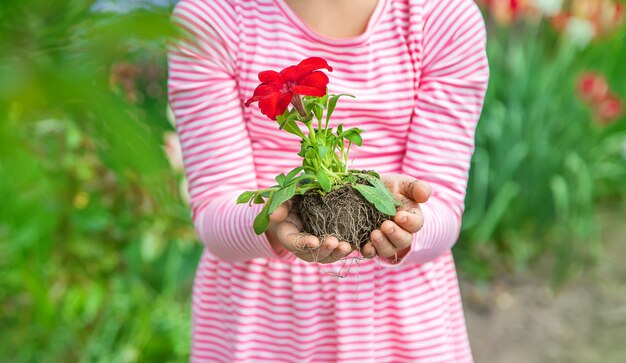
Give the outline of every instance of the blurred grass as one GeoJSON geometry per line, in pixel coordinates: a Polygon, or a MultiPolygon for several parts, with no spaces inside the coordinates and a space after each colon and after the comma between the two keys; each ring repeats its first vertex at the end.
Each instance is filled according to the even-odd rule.
{"type": "Polygon", "coordinates": [[[530,267],[539,258],[548,256],[554,266],[553,282],[557,284],[601,257],[602,245],[596,219],[596,203],[603,199],[623,196],[625,191],[623,181],[626,177],[626,161],[622,151],[626,143],[626,124],[623,117],[605,128],[592,121],[591,113],[576,95],[577,79],[582,72],[596,70],[607,76],[612,89],[623,97],[626,93],[626,26],[606,39],[596,41],[584,50],[579,50],[564,37],[554,32],[546,21],[518,23],[506,28],[492,25],[488,48],[491,65],[491,77],[482,118],[477,131],[477,145],[471,172],[462,235],[456,251],[462,270],[475,278],[487,279],[504,268],[520,272],[530,267]]]}
{"type": "MultiPolygon", "coordinates": [[[[189,360],[191,282],[201,249],[191,227],[188,209],[178,192],[182,176],[171,169],[162,149],[164,133],[173,130],[166,114],[166,63],[163,44],[173,33],[168,20],[170,8],[139,8],[122,13],[93,12],[94,1],[39,2],[38,0],[4,1],[0,8],[0,140],[0,336],[0,362],[175,362],[189,360]]],[[[594,124],[588,109],[574,96],[576,78],[580,72],[592,68],[607,75],[615,92],[626,97],[626,29],[581,51],[574,50],[544,23],[536,25],[521,23],[510,28],[490,27],[489,50],[492,76],[483,117],[479,126],[462,237],[455,251],[463,274],[486,280],[504,268],[522,271],[544,255],[555,260],[555,280],[560,280],[599,256],[602,246],[594,219],[596,203],[604,198],[624,196],[624,159],[619,155],[626,126],[624,119],[604,128],[594,124]]]]}

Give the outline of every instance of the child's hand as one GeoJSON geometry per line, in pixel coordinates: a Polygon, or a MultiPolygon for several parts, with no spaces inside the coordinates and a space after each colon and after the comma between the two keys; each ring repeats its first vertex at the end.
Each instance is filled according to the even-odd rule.
{"type": "Polygon", "coordinates": [[[270,224],[266,234],[275,251],[280,254],[285,248],[301,259],[308,262],[331,263],[335,262],[351,253],[352,249],[349,243],[339,241],[334,237],[327,237],[321,247],[319,239],[312,235],[301,236],[302,223],[299,215],[292,210],[292,202],[288,201],[275,210],[270,216],[270,224]]]}
{"type": "Polygon", "coordinates": [[[432,193],[430,185],[426,182],[414,178],[406,175],[397,174],[393,175],[381,176],[381,179],[397,199],[405,204],[397,209],[398,210],[392,221],[388,220],[382,224],[380,230],[376,230],[371,233],[371,241],[363,246],[361,253],[365,258],[372,258],[378,255],[387,258],[395,257],[400,258],[404,256],[409,250],[413,239],[413,234],[420,230],[423,225],[423,216],[419,204],[427,201],[432,193]]]}

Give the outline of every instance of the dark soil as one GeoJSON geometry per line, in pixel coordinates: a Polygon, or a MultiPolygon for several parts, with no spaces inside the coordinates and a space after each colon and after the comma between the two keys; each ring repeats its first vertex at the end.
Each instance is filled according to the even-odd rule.
{"type": "Polygon", "coordinates": [[[360,251],[361,247],[370,240],[370,235],[372,231],[379,228],[388,217],[380,212],[370,203],[361,196],[359,192],[353,189],[350,184],[323,195],[320,190],[310,190],[297,200],[296,204],[303,224],[303,232],[314,235],[323,240],[328,236],[334,236],[340,241],[349,242],[355,249],[360,251]]]}

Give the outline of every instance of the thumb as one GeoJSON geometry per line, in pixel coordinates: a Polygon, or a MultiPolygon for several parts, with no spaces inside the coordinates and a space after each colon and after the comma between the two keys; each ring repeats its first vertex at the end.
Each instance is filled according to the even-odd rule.
{"type": "Polygon", "coordinates": [[[414,201],[418,203],[423,203],[427,201],[432,194],[432,189],[430,183],[405,175],[400,178],[399,183],[399,193],[414,201]]]}
{"type": "Polygon", "coordinates": [[[287,217],[292,206],[292,202],[290,199],[289,201],[282,203],[275,211],[270,214],[270,221],[275,222],[283,222],[287,217]]]}
{"type": "Polygon", "coordinates": [[[432,194],[432,188],[429,182],[416,179],[413,185],[413,189],[411,192],[412,198],[415,202],[420,203],[425,203],[429,199],[432,194]]]}

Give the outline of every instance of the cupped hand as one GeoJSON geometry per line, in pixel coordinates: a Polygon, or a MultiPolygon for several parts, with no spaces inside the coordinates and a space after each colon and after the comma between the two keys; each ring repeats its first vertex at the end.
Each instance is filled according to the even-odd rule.
{"type": "Polygon", "coordinates": [[[349,243],[341,241],[334,237],[328,237],[321,243],[317,237],[312,235],[306,235],[302,233],[302,223],[300,217],[293,209],[293,205],[292,200],[284,203],[273,212],[270,216],[270,224],[266,233],[267,237],[275,251],[279,253],[286,249],[301,259],[308,262],[329,263],[335,262],[346,256],[352,252],[352,248],[349,243]]]}
{"type": "Polygon", "coordinates": [[[381,179],[395,197],[403,203],[403,206],[397,208],[397,212],[393,219],[383,222],[380,229],[374,230],[370,235],[371,241],[364,245],[361,250],[361,254],[366,258],[372,258],[377,255],[387,258],[401,258],[409,251],[413,238],[413,234],[417,232],[422,228],[424,220],[419,204],[427,201],[431,195],[432,191],[429,183],[417,179],[403,174],[394,174],[392,175],[382,175],[381,179]]]}

